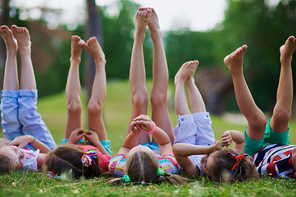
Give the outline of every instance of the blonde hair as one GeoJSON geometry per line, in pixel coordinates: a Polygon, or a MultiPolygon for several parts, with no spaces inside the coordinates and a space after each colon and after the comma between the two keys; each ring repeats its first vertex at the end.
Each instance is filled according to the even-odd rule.
{"type": "Polygon", "coordinates": [[[95,164],[85,167],[81,161],[82,155],[83,157],[83,152],[80,146],[72,145],[63,145],[65,146],[60,146],[53,150],[54,151],[49,152],[42,167],[43,171],[48,172],[48,171],[52,172],[57,175],[68,174],[70,173],[72,178],[77,179],[83,176],[83,177],[87,178],[96,177],[100,177],[102,174],[102,170],[99,168],[98,163],[98,157],[94,158],[95,164]]]}
{"type": "MultiPolygon", "coordinates": [[[[165,181],[169,182],[173,184],[182,184],[187,182],[187,179],[170,173],[166,172],[161,176],[157,176],[157,171],[160,167],[160,165],[156,155],[153,152],[151,153],[144,152],[140,150],[133,154],[131,158],[126,160],[126,172],[127,174],[130,178],[133,183],[139,184],[156,183],[160,183],[165,181]]],[[[110,184],[120,184],[122,179],[123,178],[112,178],[108,180],[109,185],[110,184]]]]}

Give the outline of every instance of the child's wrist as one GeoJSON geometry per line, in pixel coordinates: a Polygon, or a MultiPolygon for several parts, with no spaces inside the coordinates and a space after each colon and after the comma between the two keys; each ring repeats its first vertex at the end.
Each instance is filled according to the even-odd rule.
{"type": "Polygon", "coordinates": [[[143,129],[138,126],[136,126],[138,129],[148,134],[154,135],[153,134],[155,133],[156,129],[157,128],[155,123],[153,122],[155,121],[151,121],[152,125],[153,123],[153,128],[149,131],[147,131],[143,129]]]}
{"type": "Polygon", "coordinates": [[[31,143],[29,144],[34,144],[36,139],[35,138],[34,136],[33,139],[31,143]]]}

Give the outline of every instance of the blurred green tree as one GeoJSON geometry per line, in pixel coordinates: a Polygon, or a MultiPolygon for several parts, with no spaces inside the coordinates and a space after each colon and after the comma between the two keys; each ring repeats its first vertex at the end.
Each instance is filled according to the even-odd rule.
{"type": "MultiPolygon", "coordinates": [[[[296,23],[296,1],[292,0],[282,0],[276,5],[269,4],[269,1],[261,0],[251,0],[253,1],[243,0],[237,1],[229,0],[224,22],[222,23],[223,29],[221,32],[220,39],[221,42],[220,49],[224,56],[243,44],[247,44],[249,49],[246,51],[244,62],[244,70],[247,82],[255,99],[258,106],[262,109],[267,111],[272,109],[274,105],[276,97],[276,93],[278,82],[280,66],[279,57],[279,49],[282,44],[284,44],[288,36],[295,34],[296,30],[295,21],[296,23]]],[[[295,67],[295,60],[292,64],[292,67],[295,67]]]]}

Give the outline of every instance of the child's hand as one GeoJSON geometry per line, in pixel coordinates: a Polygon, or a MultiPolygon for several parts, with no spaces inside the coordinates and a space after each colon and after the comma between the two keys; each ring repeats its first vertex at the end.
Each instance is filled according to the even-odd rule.
{"type": "Polygon", "coordinates": [[[214,146],[214,151],[221,150],[222,148],[222,142],[220,141],[215,141],[214,146]]]}
{"type": "Polygon", "coordinates": [[[145,131],[149,131],[153,129],[153,124],[148,115],[141,115],[133,119],[132,123],[131,121],[131,126],[132,130],[136,132],[140,132],[138,128],[137,127],[137,126],[141,129],[145,131]]]}
{"type": "Polygon", "coordinates": [[[87,139],[95,145],[100,142],[98,135],[95,131],[89,130],[85,132],[85,135],[86,139],[87,139]]]}
{"type": "Polygon", "coordinates": [[[34,137],[30,135],[22,135],[24,136],[19,136],[14,139],[13,141],[8,144],[8,146],[19,146],[17,147],[22,148],[26,146],[27,144],[35,142],[34,141],[34,137]]]}
{"type": "Polygon", "coordinates": [[[225,131],[223,135],[221,136],[222,140],[222,145],[228,147],[232,142],[232,137],[230,132],[229,131],[225,131]]]}
{"type": "Polygon", "coordinates": [[[78,142],[78,140],[82,139],[85,135],[85,133],[83,129],[81,128],[77,128],[79,129],[74,129],[76,130],[72,131],[67,143],[65,144],[76,144],[74,143],[78,142]]]}

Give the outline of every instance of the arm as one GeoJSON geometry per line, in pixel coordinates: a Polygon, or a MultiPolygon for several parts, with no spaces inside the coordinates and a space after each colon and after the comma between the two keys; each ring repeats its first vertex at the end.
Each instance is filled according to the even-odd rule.
{"type": "Polygon", "coordinates": [[[101,153],[104,154],[110,155],[102,145],[96,132],[90,130],[86,132],[85,133],[85,137],[91,142],[92,142],[97,149],[100,150],[101,153]]]}
{"type": "Polygon", "coordinates": [[[140,136],[140,131],[136,128],[134,128],[126,137],[123,142],[122,147],[119,149],[118,154],[124,154],[124,155],[128,154],[128,153],[133,147],[137,146],[138,142],[139,134],[140,136]]]}
{"type": "MultiPolygon", "coordinates": [[[[161,154],[162,155],[170,154],[173,155],[173,152],[171,143],[168,135],[160,128],[156,126],[156,129],[154,133],[152,134],[154,138],[159,146],[161,154]]],[[[131,127],[135,130],[136,126],[140,127],[143,130],[147,131],[151,131],[153,128],[153,124],[148,115],[140,115],[133,120],[131,124],[131,127]]]]}
{"type": "Polygon", "coordinates": [[[225,131],[223,135],[221,136],[222,140],[222,145],[225,146],[229,146],[233,141],[233,150],[239,154],[244,152],[245,141],[245,137],[244,134],[239,131],[233,130],[227,130],[229,131],[225,131]]]}
{"type": "Polygon", "coordinates": [[[168,154],[173,155],[173,151],[171,142],[168,135],[164,132],[161,128],[157,127],[155,133],[153,135],[154,138],[158,144],[160,149],[161,155],[165,155],[168,154]]]}
{"type": "Polygon", "coordinates": [[[180,143],[174,144],[173,149],[175,158],[180,165],[185,171],[188,174],[192,176],[200,176],[200,170],[192,160],[187,156],[194,155],[198,155],[209,154],[217,150],[221,150],[222,146],[222,142],[218,141],[213,145],[207,146],[191,145],[193,144],[180,143]]]}
{"type": "Polygon", "coordinates": [[[19,136],[14,139],[14,140],[7,145],[12,146],[19,146],[17,147],[21,148],[25,147],[28,144],[30,143],[35,149],[39,149],[41,153],[48,153],[50,150],[50,148],[40,141],[34,137],[30,135],[22,135],[24,136],[19,136]]]}

